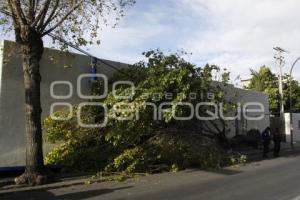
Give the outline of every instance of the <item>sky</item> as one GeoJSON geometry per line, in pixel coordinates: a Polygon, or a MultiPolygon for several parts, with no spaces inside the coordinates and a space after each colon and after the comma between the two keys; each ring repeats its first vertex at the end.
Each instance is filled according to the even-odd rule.
{"type": "MultiPolygon", "coordinates": [[[[142,52],[152,49],[161,49],[166,52],[175,52],[182,49],[193,54],[186,58],[201,67],[207,63],[218,65],[223,68],[227,68],[232,74],[232,81],[239,75],[242,79],[246,79],[250,77],[250,68],[257,69],[263,65],[268,65],[275,73],[277,70],[274,59],[274,52],[273,47],[279,46],[289,51],[286,55],[286,64],[283,71],[288,73],[293,62],[300,54],[300,0],[265,0],[137,0],[137,4],[126,10],[126,16],[121,20],[116,28],[106,28],[100,31],[101,39],[101,44],[98,46],[91,46],[86,49],[98,57],[128,63],[133,63],[137,62],[143,58],[142,52]]],[[[300,63],[295,67],[294,76],[300,81],[300,63]]]]}

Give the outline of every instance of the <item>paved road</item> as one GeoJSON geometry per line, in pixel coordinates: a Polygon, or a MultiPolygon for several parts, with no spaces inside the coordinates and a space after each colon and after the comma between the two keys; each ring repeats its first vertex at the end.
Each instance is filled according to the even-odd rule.
{"type": "Polygon", "coordinates": [[[106,200],[125,200],[129,199],[138,200],[158,200],[162,199],[179,200],[257,200],[300,200],[300,157],[290,157],[286,158],[281,158],[274,160],[269,160],[250,164],[246,166],[237,168],[230,168],[215,172],[206,172],[194,170],[189,170],[174,174],[169,173],[165,174],[144,177],[134,181],[129,181],[122,183],[102,183],[89,185],[73,186],[66,188],[62,188],[4,195],[0,195],[0,200],[9,200],[13,199],[28,200],[63,200],[67,199],[74,200],[90,199],[96,200],[101,199],[106,200]]]}

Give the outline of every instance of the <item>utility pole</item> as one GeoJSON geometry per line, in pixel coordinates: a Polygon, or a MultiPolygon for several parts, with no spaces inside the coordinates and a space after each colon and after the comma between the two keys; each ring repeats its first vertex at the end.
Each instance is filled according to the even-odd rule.
{"type": "Polygon", "coordinates": [[[278,66],[279,70],[279,93],[280,111],[280,127],[281,133],[285,133],[285,128],[284,105],[283,85],[283,79],[282,81],[283,73],[282,67],[283,68],[285,64],[284,56],[283,55],[284,53],[288,53],[289,52],[279,47],[274,47],[276,48],[272,48],[276,51],[276,53],[274,57],[276,61],[276,65],[278,66]]]}

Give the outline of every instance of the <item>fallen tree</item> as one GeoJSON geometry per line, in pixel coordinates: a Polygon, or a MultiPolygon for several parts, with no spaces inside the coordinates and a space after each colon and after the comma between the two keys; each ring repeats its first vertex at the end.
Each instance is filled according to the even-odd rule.
{"type": "MultiPolygon", "coordinates": [[[[81,113],[82,120],[86,123],[99,123],[107,116],[107,123],[105,127],[97,128],[84,128],[77,125],[76,111],[73,118],[67,121],[58,121],[48,118],[44,124],[49,142],[63,142],[45,157],[48,164],[61,164],[83,170],[97,170],[136,172],[147,172],[152,171],[153,166],[163,166],[168,170],[180,169],[193,166],[204,168],[215,168],[221,166],[226,159],[225,152],[227,127],[224,121],[216,119],[209,121],[203,121],[191,111],[191,107],[197,108],[197,112],[200,117],[212,117],[208,111],[213,112],[213,108],[209,105],[197,107],[201,102],[224,104],[222,112],[229,112],[232,107],[231,103],[226,101],[223,89],[229,79],[229,72],[221,73],[219,67],[207,65],[203,68],[199,68],[183,59],[182,55],[177,54],[165,55],[160,51],[151,51],[144,54],[148,62],[139,62],[131,68],[118,73],[112,78],[112,82],[119,80],[132,81],[135,85],[135,89],[128,85],[123,85],[108,94],[104,100],[98,101],[93,100],[94,103],[100,103],[108,108],[105,114],[103,108],[86,106],[81,113]],[[221,78],[219,84],[214,84],[214,77],[219,73],[221,78]]],[[[94,83],[94,94],[102,94],[100,87],[102,83],[98,81],[94,83]]],[[[57,116],[69,114],[64,112],[57,112],[57,116]]]]}

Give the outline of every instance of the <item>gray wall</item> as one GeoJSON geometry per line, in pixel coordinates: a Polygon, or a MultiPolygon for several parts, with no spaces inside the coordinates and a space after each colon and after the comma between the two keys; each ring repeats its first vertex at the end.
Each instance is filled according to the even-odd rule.
{"type": "Polygon", "coordinates": [[[291,118],[290,113],[285,113],[285,130],[286,138],[287,142],[291,142],[291,128],[293,131],[293,142],[300,142],[300,114],[298,113],[292,113],[292,121],[291,123],[291,118]]]}
{"type": "MultiPolygon", "coordinates": [[[[25,145],[24,111],[23,107],[24,101],[24,91],[22,67],[22,61],[20,55],[20,48],[14,43],[6,41],[1,41],[2,47],[0,53],[0,167],[19,166],[24,165],[25,145]]],[[[70,81],[74,86],[74,93],[71,99],[65,100],[59,100],[59,102],[66,102],[74,104],[80,103],[83,101],[77,96],[76,87],[77,77],[82,74],[90,73],[90,58],[83,55],[67,53],[63,53],[59,51],[51,49],[45,49],[44,55],[41,64],[41,72],[42,76],[41,91],[42,106],[43,112],[42,114],[43,118],[48,117],[50,110],[50,105],[58,100],[53,99],[50,94],[50,86],[53,81],[70,81]]],[[[100,73],[105,74],[109,77],[116,71],[101,63],[97,67],[97,72],[100,73]]],[[[55,94],[68,94],[68,87],[63,86],[61,87],[55,87],[56,91],[55,94]]],[[[84,94],[89,94],[89,82],[87,79],[83,81],[82,90],[84,94]]],[[[118,68],[128,67],[128,65],[116,62],[105,61],[118,68]]]]}
{"type": "MultiPolygon", "coordinates": [[[[236,105],[239,103],[243,106],[247,103],[257,103],[257,102],[262,104],[264,108],[264,116],[262,120],[248,120],[243,117],[239,120],[226,120],[226,128],[228,132],[228,137],[230,138],[236,135],[246,134],[250,129],[256,129],[262,132],[266,127],[270,126],[270,120],[269,109],[268,96],[264,93],[247,90],[236,88],[232,85],[227,85],[225,86],[219,83],[215,83],[224,89],[226,101],[236,105]]],[[[247,116],[254,117],[260,116],[262,113],[247,113],[247,116]]],[[[232,111],[225,115],[227,117],[232,117],[237,115],[232,111]]],[[[257,109],[257,107],[250,107],[250,109],[257,109]]],[[[219,128],[223,127],[219,123],[219,128]]],[[[240,113],[243,115],[243,112],[240,113]]]]}
{"type": "MultiPolygon", "coordinates": [[[[236,88],[234,89],[236,96],[236,101],[242,104],[243,106],[245,103],[254,102],[258,102],[262,104],[264,108],[264,117],[263,119],[258,121],[254,120],[249,120],[243,119],[240,121],[238,121],[236,125],[238,129],[237,128],[238,133],[235,132],[235,134],[244,134],[248,131],[252,129],[256,129],[261,131],[259,132],[261,132],[266,128],[270,126],[270,122],[269,103],[268,96],[264,93],[247,90],[236,88]]],[[[249,113],[246,115],[253,117],[255,117],[261,113],[256,114],[254,113],[249,113]]]]}
{"type": "MultiPolygon", "coordinates": [[[[0,42],[4,47],[0,51],[0,167],[19,166],[24,165],[25,149],[25,139],[24,116],[23,103],[24,105],[24,92],[22,67],[20,53],[20,48],[10,41],[0,42]]],[[[57,102],[65,102],[75,104],[85,101],[78,97],[76,92],[77,78],[80,74],[90,73],[90,58],[83,55],[66,53],[51,49],[46,49],[41,64],[41,71],[42,77],[41,90],[41,94],[43,113],[43,118],[48,117],[51,104],[57,102]],[[53,81],[70,81],[74,86],[74,93],[71,99],[65,100],[56,100],[51,97],[50,92],[50,86],[53,81]]],[[[243,134],[253,128],[261,130],[269,126],[269,110],[268,99],[266,95],[261,93],[234,88],[233,86],[226,87],[226,95],[229,100],[236,103],[257,102],[261,102],[265,107],[265,116],[263,120],[259,121],[228,121],[227,125],[230,130],[229,138],[237,134],[243,134]]],[[[101,63],[97,67],[99,73],[105,74],[109,77],[116,71],[101,63]]],[[[89,94],[90,84],[86,79],[82,84],[84,94],[89,94]]],[[[128,65],[117,62],[105,61],[118,68],[126,68],[128,65]]],[[[55,94],[67,94],[67,87],[57,87],[55,94]]],[[[47,150],[47,145],[45,145],[45,153],[47,150]]]]}

